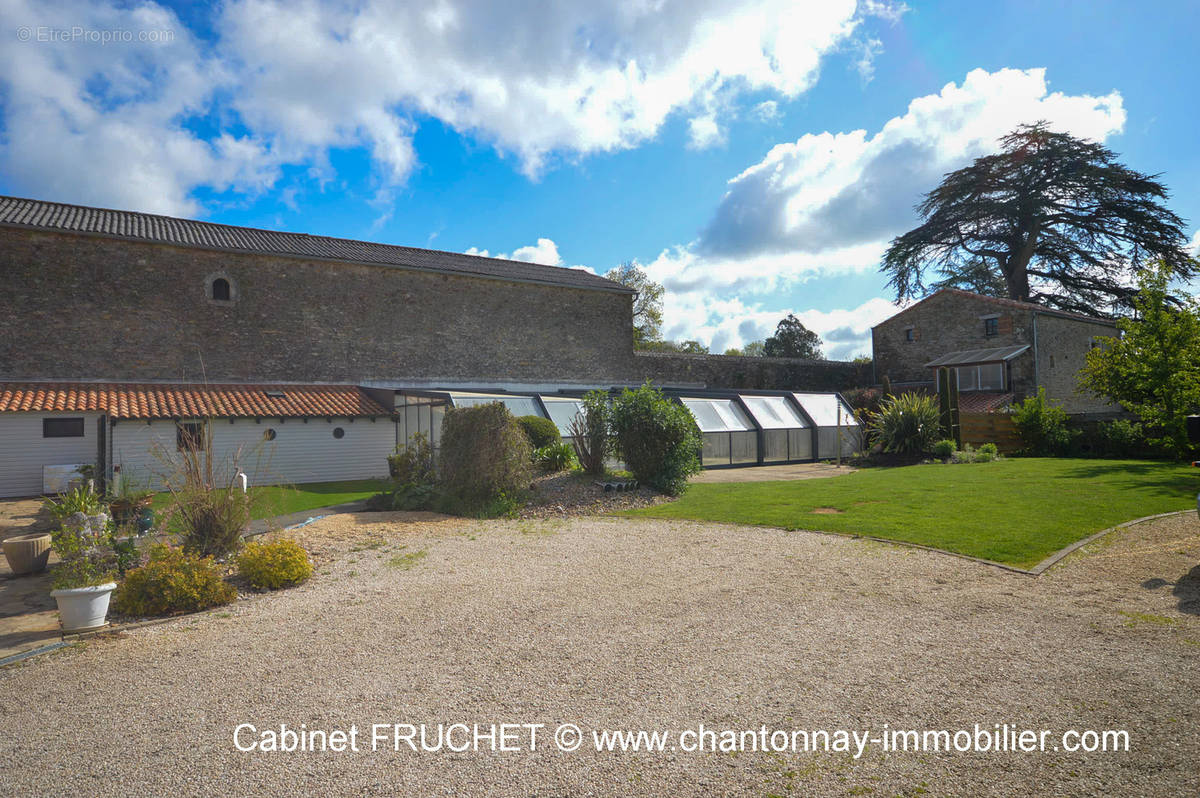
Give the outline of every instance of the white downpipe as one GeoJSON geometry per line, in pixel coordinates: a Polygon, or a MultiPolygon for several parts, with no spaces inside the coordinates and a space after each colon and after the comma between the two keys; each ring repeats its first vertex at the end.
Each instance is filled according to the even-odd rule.
{"type": "Polygon", "coordinates": [[[236,478],[240,484],[241,489],[244,494],[248,492],[248,477],[240,468],[236,475],[236,478]]]}

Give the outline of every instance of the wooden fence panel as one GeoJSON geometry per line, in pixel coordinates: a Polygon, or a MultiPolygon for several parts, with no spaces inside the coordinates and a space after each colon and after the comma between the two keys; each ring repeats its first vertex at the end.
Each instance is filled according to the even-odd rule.
{"type": "Polygon", "coordinates": [[[1022,447],[1010,415],[1002,413],[961,413],[960,420],[962,441],[964,445],[969,443],[976,448],[985,443],[994,443],[1002,453],[1013,453],[1022,447]]]}

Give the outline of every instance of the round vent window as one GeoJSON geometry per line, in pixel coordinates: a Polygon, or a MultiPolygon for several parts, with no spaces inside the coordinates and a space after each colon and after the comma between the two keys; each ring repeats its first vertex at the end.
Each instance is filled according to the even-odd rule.
{"type": "Polygon", "coordinates": [[[271,441],[276,440],[277,434],[276,430],[272,428],[268,428],[264,433],[264,439],[267,441],[271,441]]]}
{"type": "Polygon", "coordinates": [[[345,434],[345,430],[340,427],[335,427],[332,432],[334,439],[340,439],[344,438],[345,434]]]}

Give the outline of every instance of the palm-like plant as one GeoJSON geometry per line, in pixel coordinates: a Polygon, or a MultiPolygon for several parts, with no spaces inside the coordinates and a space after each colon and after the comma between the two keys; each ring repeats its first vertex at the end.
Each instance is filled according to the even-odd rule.
{"type": "Polygon", "coordinates": [[[914,393],[906,393],[885,400],[871,421],[870,432],[872,442],[882,445],[883,452],[914,455],[929,452],[941,435],[939,408],[933,396],[914,393]]]}

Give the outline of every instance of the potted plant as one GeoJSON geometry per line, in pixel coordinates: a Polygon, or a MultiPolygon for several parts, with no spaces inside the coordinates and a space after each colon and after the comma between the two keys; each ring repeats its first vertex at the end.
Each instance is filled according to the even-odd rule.
{"type": "Polygon", "coordinates": [[[61,527],[53,535],[53,546],[62,560],[54,568],[51,594],[57,601],[64,632],[76,632],[105,626],[111,592],[116,588],[115,576],[117,564],[109,518],[104,512],[89,516],[79,511],[63,520],[61,527]]]}
{"type": "Polygon", "coordinates": [[[153,498],[154,492],[139,485],[129,478],[118,474],[115,480],[115,493],[109,497],[108,502],[113,520],[119,528],[141,522],[141,518],[150,506],[153,498]]]}

